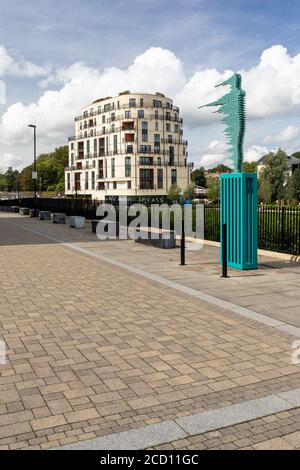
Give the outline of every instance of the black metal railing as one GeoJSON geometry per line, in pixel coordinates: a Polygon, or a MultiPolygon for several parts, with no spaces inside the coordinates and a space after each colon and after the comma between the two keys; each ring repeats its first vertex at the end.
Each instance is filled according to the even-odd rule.
{"type": "MultiPolygon", "coordinates": [[[[282,207],[269,205],[258,206],[258,247],[265,250],[290,254],[296,256],[300,256],[300,206],[286,206],[282,207]]],[[[95,218],[98,202],[79,197],[69,198],[38,198],[36,202],[36,208],[42,210],[48,210],[52,212],[62,212],[68,215],[82,215],[89,219],[95,218]]],[[[219,204],[204,206],[204,236],[206,240],[216,241],[220,242],[220,208],[219,204]]],[[[34,198],[28,197],[26,198],[0,200],[0,206],[16,206],[34,208],[35,204],[34,198]]],[[[150,190],[153,186],[153,179],[150,175],[149,178],[141,178],[141,185],[143,189],[150,190]]],[[[154,203],[150,201],[148,205],[154,203]]]]}

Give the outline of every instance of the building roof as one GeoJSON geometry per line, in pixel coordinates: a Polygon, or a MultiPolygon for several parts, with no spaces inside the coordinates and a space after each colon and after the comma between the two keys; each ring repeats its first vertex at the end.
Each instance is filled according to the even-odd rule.
{"type": "MultiPolygon", "coordinates": [[[[300,168],[300,159],[292,156],[287,156],[287,163],[288,169],[292,168],[293,165],[299,165],[300,168]]],[[[258,165],[264,165],[265,163],[265,161],[268,156],[269,155],[265,155],[261,157],[257,162],[258,165]]]]}

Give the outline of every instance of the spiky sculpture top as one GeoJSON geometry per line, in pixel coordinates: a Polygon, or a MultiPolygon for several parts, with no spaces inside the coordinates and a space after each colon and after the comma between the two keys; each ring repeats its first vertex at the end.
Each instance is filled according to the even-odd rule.
{"type": "Polygon", "coordinates": [[[227,137],[227,141],[230,146],[229,150],[232,154],[234,165],[234,172],[242,172],[243,158],[243,144],[245,129],[245,93],[241,88],[241,74],[234,74],[234,75],[222,83],[215,86],[221,86],[230,85],[230,92],[216,101],[199,107],[201,108],[208,106],[220,106],[216,112],[225,114],[225,117],[221,120],[226,124],[225,133],[227,137]]]}

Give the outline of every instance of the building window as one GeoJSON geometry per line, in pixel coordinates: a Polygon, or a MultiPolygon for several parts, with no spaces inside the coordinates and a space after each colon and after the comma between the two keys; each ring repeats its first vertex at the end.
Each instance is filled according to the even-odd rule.
{"type": "Polygon", "coordinates": [[[131,111],[125,111],[125,119],[130,119],[131,117],[131,111]]]}
{"type": "Polygon", "coordinates": [[[161,166],[161,157],[157,157],[157,166],[161,166]]]}
{"type": "Polygon", "coordinates": [[[111,127],[111,132],[115,132],[115,124],[112,124],[111,127]]]}
{"type": "Polygon", "coordinates": [[[160,153],[160,134],[154,134],[154,153],[160,153]]]}
{"type": "Polygon", "coordinates": [[[125,177],[131,177],[131,157],[125,157],[125,177]]]}
{"type": "Polygon", "coordinates": [[[97,154],[97,139],[94,139],[94,156],[98,155],[97,154]]]}
{"type": "Polygon", "coordinates": [[[118,152],[117,147],[117,135],[114,135],[113,140],[113,145],[114,153],[116,154],[118,152]]]}
{"type": "Polygon", "coordinates": [[[166,114],[166,120],[171,120],[171,115],[169,111],[167,111],[166,114]]]}
{"type": "Polygon", "coordinates": [[[89,189],[88,182],[88,172],[86,172],[85,175],[85,189],[88,190],[89,189]]]}
{"type": "Polygon", "coordinates": [[[169,165],[172,165],[170,166],[174,165],[174,148],[175,147],[171,146],[169,148],[169,165]]]}
{"type": "Polygon", "coordinates": [[[159,129],[159,125],[157,121],[155,123],[155,131],[158,131],[159,129]]]}
{"type": "Polygon", "coordinates": [[[67,173],[67,190],[70,190],[71,188],[71,180],[70,175],[71,177],[70,173],[67,173]]]}
{"type": "Polygon", "coordinates": [[[134,133],[126,133],[125,136],[125,142],[134,142],[134,133]]]}
{"type": "Polygon", "coordinates": [[[158,100],[153,100],[153,107],[157,108],[161,108],[162,106],[162,102],[158,100]]]}
{"type": "Polygon", "coordinates": [[[134,98],[130,98],[129,101],[129,107],[136,107],[136,99],[134,98]]]}
{"type": "Polygon", "coordinates": [[[107,112],[111,110],[111,104],[109,103],[110,104],[105,104],[104,107],[104,112],[107,112]]]}
{"type": "Polygon", "coordinates": [[[144,118],[144,110],[138,110],[138,118],[144,118]]]}
{"type": "Polygon", "coordinates": [[[98,114],[102,113],[101,112],[101,106],[98,106],[98,114]]]}
{"type": "Polygon", "coordinates": [[[153,189],[153,169],[140,169],[140,189],[153,189]]]}
{"type": "Polygon", "coordinates": [[[131,189],[131,181],[127,181],[127,189],[131,189]]]}
{"type": "Polygon", "coordinates": [[[111,116],[111,120],[112,122],[115,121],[115,113],[112,113],[111,116]]]}
{"type": "Polygon", "coordinates": [[[174,132],[177,133],[178,133],[178,124],[175,124],[174,127],[174,132]]]}
{"type": "Polygon", "coordinates": [[[133,146],[131,145],[127,145],[126,153],[133,153],[133,146]]]}
{"type": "Polygon", "coordinates": [[[151,145],[140,145],[140,153],[151,153],[151,145]]]}
{"type": "Polygon", "coordinates": [[[104,115],[102,115],[102,123],[104,124],[106,121],[106,116],[104,115]]]}
{"type": "Polygon", "coordinates": [[[177,184],[177,171],[176,169],[172,169],[171,172],[171,184],[173,185],[177,184]]]}
{"type": "Polygon", "coordinates": [[[158,169],[157,172],[157,188],[159,189],[163,189],[163,169],[158,169]]]}
{"type": "Polygon", "coordinates": [[[117,189],[117,182],[114,181],[113,184],[113,189],[117,189]]]}
{"type": "Polygon", "coordinates": [[[105,134],[106,130],[105,126],[103,126],[102,129],[102,134],[105,134]]]}
{"type": "Polygon", "coordinates": [[[168,135],[168,143],[172,143],[172,135],[168,135]]]}
{"type": "Polygon", "coordinates": [[[142,98],[140,98],[140,107],[144,107],[144,99],[142,98]]]}
{"type": "Polygon", "coordinates": [[[71,150],[74,150],[74,143],[71,143],[71,150]]]}
{"type": "Polygon", "coordinates": [[[155,119],[158,119],[159,115],[158,116],[158,112],[159,111],[155,110],[155,119]]]}
{"type": "Polygon", "coordinates": [[[89,157],[90,151],[90,142],[88,139],[86,142],[86,156],[89,157]]]}
{"type": "Polygon", "coordinates": [[[171,128],[170,123],[166,123],[166,131],[169,132],[171,131],[171,128]]]}
{"type": "Polygon", "coordinates": [[[74,153],[71,153],[71,161],[70,162],[72,167],[74,164],[74,153]]]}
{"type": "Polygon", "coordinates": [[[91,174],[92,179],[91,180],[91,189],[94,190],[95,190],[95,174],[94,170],[91,174]]]}
{"type": "Polygon", "coordinates": [[[147,121],[143,121],[142,124],[142,140],[143,142],[147,142],[148,140],[148,123],[147,121]]]}
{"type": "Polygon", "coordinates": [[[112,158],[111,161],[111,177],[114,178],[115,176],[115,158],[112,158]]]}

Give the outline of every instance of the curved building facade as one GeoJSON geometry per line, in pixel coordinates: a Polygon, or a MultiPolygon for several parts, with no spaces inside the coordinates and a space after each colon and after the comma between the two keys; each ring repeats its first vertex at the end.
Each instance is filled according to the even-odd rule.
{"type": "Polygon", "coordinates": [[[118,96],[99,99],[84,108],[81,115],[75,118],[75,135],[69,138],[69,165],[65,170],[65,195],[86,195],[98,200],[110,200],[123,195],[133,199],[145,197],[167,196],[171,184],[176,184],[184,190],[191,180],[192,164],[188,163],[187,141],[183,139],[183,122],[179,114],[179,109],[173,105],[173,101],[160,93],[150,94],[139,94],[127,92],[122,92],[118,96]]]}

